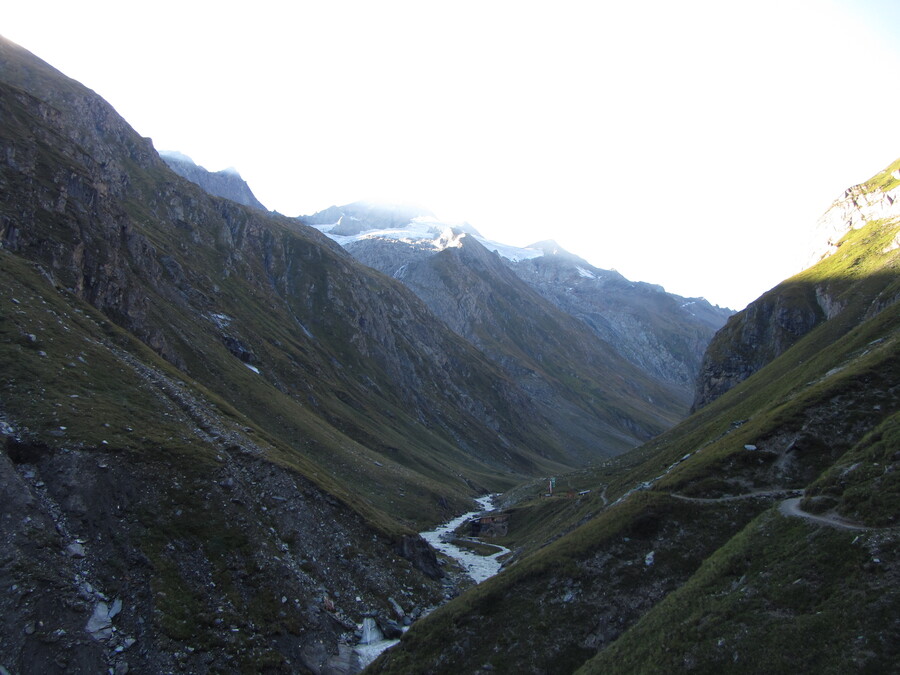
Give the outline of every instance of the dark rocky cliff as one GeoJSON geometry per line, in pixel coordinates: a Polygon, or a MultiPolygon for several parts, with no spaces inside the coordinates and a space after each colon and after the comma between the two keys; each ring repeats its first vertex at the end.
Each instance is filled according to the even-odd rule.
{"type": "Polygon", "coordinates": [[[731,318],[715,336],[706,350],[697,380],[693,410],[697,409],[707,404],[750,376],[785,351],[826,318],[813,287],[786,285],[777,287],[749,305],[746,309],[731,318]]]}

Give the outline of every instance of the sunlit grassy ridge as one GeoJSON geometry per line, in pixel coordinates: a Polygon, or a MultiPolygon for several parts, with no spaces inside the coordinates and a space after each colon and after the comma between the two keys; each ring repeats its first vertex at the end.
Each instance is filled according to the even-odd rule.
{"type": "Polygon", "coordinates": [[[870,179],[862,184],[865,190],[870,193],[879,191],[886,192],[900,185],[900,179],[892,175],[900,170],[900,159],[896,159],[893,163],[870,179]]]}

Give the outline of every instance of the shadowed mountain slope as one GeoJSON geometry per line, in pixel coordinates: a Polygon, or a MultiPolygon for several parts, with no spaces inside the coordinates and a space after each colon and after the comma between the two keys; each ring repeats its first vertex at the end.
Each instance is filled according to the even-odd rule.
{"type": "Polygon", "coordinates": [[[684,414],[704,346],[730,312],[713,307],[703,299],[687,301],[648,284],[633,284],[614,272],[600,270],[547,242],[523,250],[487,241],[468,224],[450,227],[417,208],[359,203],[327,209],[304,219],[345,247],[356,259],[397,279],[414,291],[437,316],[491,359],[543,409],[555,435],[586,459],[592,453],[614,454],[623,451],[667,428],[684,414]]]}
{"type": "Polygon", "coordinates": [[[692,395],[703,354],[711,338],[733,312],[729,309],[713,306],[703,298],[684,298],[667,292],[658,285],[630,281],[615,271],[603,270],[564,250],[553,242],[540,242],[529,247],[543,250],[545,255],[511,262],[509,268],[539,293],[564,311],[581,320],[604,341],[614,346],[619,353],[653,378],[692,395]]]}
{"type": "MultiPolygon", "coordinates": [[[[1,234],[5,250],[38,264],[56,287],[92,304],[190,377],[210,387],[286,442],[330,464],[329,469],[349,480],[357,470],[346,449],[324,448],[323,444],[349,448],[358,442],[393,462],[417,467],[401,483],[418,473],[442,479],[465,465],[471,478],[542,471],[566,460],[566,451],[546,433],[527,396],[463,340],[449,331],[404,287],[360,265],[317,231],[212,197],[168,171],[146,140],[138,138],[106,105],[70,81],[46,83],[17,63],[22,57],[7,46],[4,138],[9,159],[4,176],[5,217],[1,234]],[[17,87],[38,80],[36,95],[17,87]]],[[[461,480],[457,489],[472,490],[461,480]]]]}
{"type": "Polygon", "coordinates": [[[434,554],[413,531],[470,508],[472,495],[511,486],[525,477],[560,471],[583,460],[557,439],[525,390],[443,323],[404,285],[360,264],[317,230],[210,195],[168,169],[151,146],[95,94],[12,43],[0,39],[0,391],[3,562],[0,567],[3,588],[0,662],[16,671],[95,672],[127,667],[146,672],[340,671],[362,611],[392,612],[391,597],[416,616],[445,595],[434,554]]]}
{"type": "MultiPolygon", "coordinates": [[[[659,383],[628,362],[578,320],[555,307],[512,273],[501,258],[466,233],[448,230],[442,251],[424,251],[412,243],[367,239],[347,245],[347,250],[360,260],[388,272],[398,261],[393,258],[399,254],[403,262],[395,276],[419,296],[451,329],[471,342],[525,391],[549,421],[551,432],[571,448],[592,448],[594,456],[616,454],[634,446],[674,424],[682,414],[685,402],[674,387],[659,383]]],[[[588,460],[592,452],[580,450],[582,459],[588,460]]]]}

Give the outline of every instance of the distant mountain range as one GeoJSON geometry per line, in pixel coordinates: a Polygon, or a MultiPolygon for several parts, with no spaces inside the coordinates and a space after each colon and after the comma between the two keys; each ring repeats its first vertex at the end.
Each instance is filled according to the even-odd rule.
{"type": "MultiPolygon", "coordinates": [[[[606,454],[622,452],[676,422],[689,406],[705,345],[733,311],[715,307],[702,298],[687,299],[667,293],[660,286],[631,282],[615,272],[600,270],[549,241],[523,248],[489,241],[468,223],[450,225],[439,221],[430,211],[419,206],[357,202],[299,218],[339,243],[359,261],[401,281],[416,293],[434,314],[502,369],[527,395],[546,420],[551,433],[581,462],[591,461],[598,451],[606,454]],[[609,383],[620,382],[612,392],[609,383]]],[[[228,184],[183,157],[162,155],[171,167],[212,194],[228,198],[250,189],[232,172],[228,184]]]]}
{"type": "MultiPolygon", "coordinates": [[[[550,305],[584,323],[596,336],[654,380],[677,389],[690,399],[706,344],[734,311],[714,306],[702,298],[685,298],[665,292],[661,286],[629,281],[617,272],[599,269],[548,240],[523,248],[486,240],[471,224],[445,224],[423,209],[363,203],[330,208],[302,219],[344,246],[355,258],[409,285],[450,327],[478,344],[480,340],[464,305],[472,300],[463,300],[460,293],[466,291],[459,282],[449,289],[433,269],[440,265],[444,278],[461,277],[479,261],[483,264],[479,283],[504,287],[519,297],[510,299],[520,313],[546,311],[550,305]],[[483,249],[496,254],[492,277],[486,276],[487,256],[475,253],[483,249]],[[501,263],[524,283],[517,283],[509,276],[499,281],[501,263]],[[455,257],[457,268],[449,269],[447,259],[455,257]],[[542,298],[526,293],[529,287],[542,298]]],[[[521,335],[521,331],[497,331],[498,335],[521,335]]],[[[477,321],[483,323],[487,314],[480,310],[477,321]]],[[[565,340],[578,343],[580,337],[565,340]]]]}

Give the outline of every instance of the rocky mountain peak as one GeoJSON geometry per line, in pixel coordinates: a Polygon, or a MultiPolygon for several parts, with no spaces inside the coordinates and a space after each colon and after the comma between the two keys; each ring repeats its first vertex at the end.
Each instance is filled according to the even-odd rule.
{"type": "Polygon", "coordinates": [[[563,248],[553,239],[548,239],[537,242],[530,245],[526,248],[536,249],[542,251],[544,255],[551,256],[555,255],[565,257],[573,255],[563,248]]]}
{"type": "Polygon", "coordinates": [[[256,198],[249,186],[233,166],[216,172],[211,172],[195,163],[190,157],[178,151],[171,151],[163,150],[158,153],[165,163],[177,174],[198,185],[210,194],[228,199],[244,205],[263,210],[267,210],[263,204],[256,198]]]}
{"type": "Polygon", "coordinates": [[[300,220],[306,224],[317,227],[330,234],[342,236],[353,236],[376,230],[389,230],[404,229],[417,220],[435,220],[434,214],[422,207],[416,205],[383,203],[366,201],[360,201],[340,206],[332,206],[309,216],[301,216],[300,220]]]}

